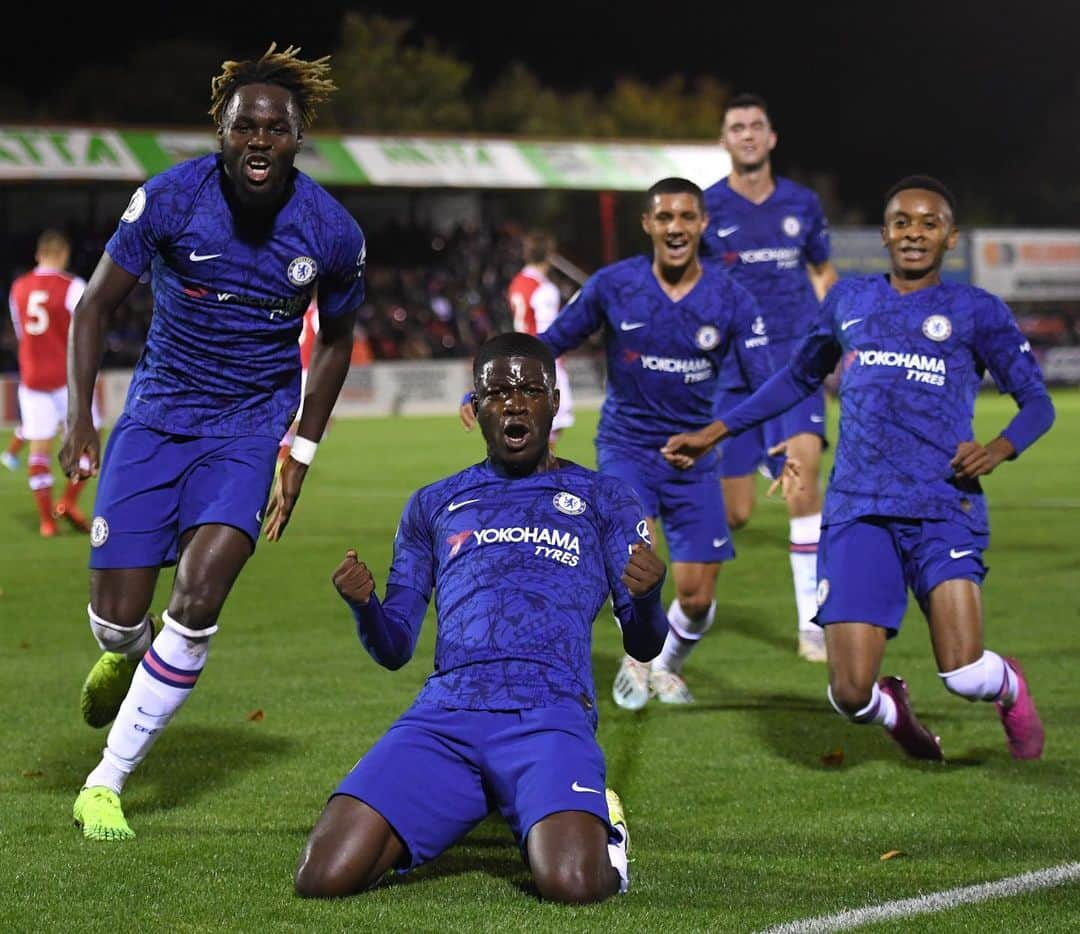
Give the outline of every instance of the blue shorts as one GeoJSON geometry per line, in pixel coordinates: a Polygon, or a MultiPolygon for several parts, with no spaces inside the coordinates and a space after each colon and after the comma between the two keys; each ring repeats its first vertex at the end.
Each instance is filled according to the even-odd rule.
{"type": "Polygon", "coordinates": [[[95,501],[91,535],[90,567],[94,569],[154,567],[176,563],[180,537],[189,529],[206,524],[224,524],[238,528],[250,537],[253,549],[257,542],[276,464],[278,441],[272,438],[249,436],[227,438],[168,435],[122,415],[110,434],[103,459],[95,501]]]}
{"type": "Polygon", "coordinates": [[[942,520],[921,520],[868,516],[823,528],[818,551],[818,613],[815,621],[820,625],[841,622],[863,622],[886,628],[889,639],[897,634],[907,607],[907,588],[911,589],[925,615],[929,594],[938,584],[959,578],[981,584],[988,570],[981,558],[990,540],[986,532],[974,532],[963,524],[942,520]]]}
{"type": "MultiPolygon", "coordinates": [[[[827,446],[825,422],[825,396],[823,387],[780,416],[721,443],[720,475],[725,478],[744,476],[755,472],[763,463],[772,477],[778,477],[784,462],[784,457],[770,457],[767,453],[770,448],[798,434],[807,433],[822,437],[823,447],[827,446]]],[[[714,404],[714,416],[722,420],[724,415],[750,395],[745,389],[719,391],[714,404]]]]}
{"type": "Polygon", "coordinates": [[[436,858],[497,809],[506,819],[523,853],[532,826],[553,813],[580,810],[594,815],[607,826],[612,842],[618,839],[609,822],[605,792],[606,773],[603,755],[585,711],[579,705],[569,704],[509,711],[485,711],[414,705],[403,714],[353,768],[333,793],[351,796],[368,804],[389,823],[408,849],[408,859],[398,869],[408,870],[436,858]]]}
{"type": "Polygon", "coordinates": [[[718,478],[718,458],[708,454],[689,470],[683,471],[670,466],[657,450],[597,444],[598,471],[623,479],[633,487],[641,499],[647,516],[660,519],[671,561],[715,563],[733,560],[735,552],[727,522],[722,490],[718,478]]]}

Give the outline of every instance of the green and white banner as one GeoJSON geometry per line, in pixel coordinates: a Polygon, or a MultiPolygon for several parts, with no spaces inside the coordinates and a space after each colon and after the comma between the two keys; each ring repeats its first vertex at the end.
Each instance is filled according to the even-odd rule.
{"type": "MultiPolygon", "coordinates": [[[[435,187],[482,189],[561,189],[642,191],[664,176],[683,176],[705,187],[728,173],[731,159],[719,144],[547,141],[454,137],[392,136],[311,136],[307,137],[296,165],[321,183],[333,186],[435,187]]],[[[185,159],[215,150],[218,143],[213,133],[95,128],[6,127],[0,127],[0,181],[86,179],[141,181],[185,159]]]]}

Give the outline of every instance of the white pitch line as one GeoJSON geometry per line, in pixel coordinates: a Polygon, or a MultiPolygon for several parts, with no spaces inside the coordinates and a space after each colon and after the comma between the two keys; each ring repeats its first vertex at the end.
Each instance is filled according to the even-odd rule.
{"type": "Polygon", "coordinates": [[[917,897],[884,903],[825,916],[784,923],[767,929],[759,934],[823,934],[855,928],[863,925],[950,909],[957,906],[997,898],[1010,897],[1041,889],[1054,887],[1080,878],[1080,861],[1031,872],[990,883],[961,887],[917,897]]]}

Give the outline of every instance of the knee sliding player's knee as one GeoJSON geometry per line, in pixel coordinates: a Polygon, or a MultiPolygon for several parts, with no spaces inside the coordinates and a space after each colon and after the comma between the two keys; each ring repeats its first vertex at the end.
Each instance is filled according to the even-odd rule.
{"type": "Polygon", "coordinates": [[[938,673],[948,691],[971,701],[994,697],[1000,691],[1003,674],[1000,670],[994,673],[985,653],[974,662],[951,671],[938,673]]]}
{"type": "Polygon", "coordinates": [[[534,870],[534,879],[541,897],[549,901],[570,904],[587,904],[602,900],[618,891],[618,884],[614,869],[609,864],[599,867],[589,866],[575,860],[557,861],[540,871],[534,870]]]}

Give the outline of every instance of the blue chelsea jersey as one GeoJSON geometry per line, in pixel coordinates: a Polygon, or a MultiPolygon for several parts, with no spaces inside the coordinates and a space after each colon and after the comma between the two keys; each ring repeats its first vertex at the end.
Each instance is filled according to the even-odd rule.
{"type": "Polygon", "coordinates": [[[605,267],[592,276],[540,337],[557,356],[576,346],[598,329],[604,328],[608,386],[598,428],[597,443],[659,449],[672,434],[696,430],[710,423],[720,364],[730,349],[747,384],[756,388],[771,374],[769,326],[749,292],[712,264],[703,267],[702,276],[689,293],[675,302],[665,293],[654,275],[650,257],[639,256],[605,267]]]}
{"type": "Polygon", "coordinates": [[[569,697],[595,712],[590,638],[594,619],[609,598],[621,623],[631,620],[631,596],[620,579],[634,542],[649,542],[643,507],[634,490],[620,481],[564,460],[558,469],[521,478],[505,478],[484,461],[417,491],[408,501],[397,532],[388,583],[408,587],[428,597],[434,590],[438,625],[434,670],[416,699],[420,703],[475,709],[515,709],[548,705],[569,697]]]}
{"type": "MultiPolygon", "coordinates": [[[[776,177],[774,192],[759,205],[734,192],[727,177],[706,189],[704,195],[709,222],[701,244],[701,255],[708,261],[717,261],[755,296],[768,322],[773,344],[773,359],[778,367],[786,363],[794,342],[803,336],[816,321],[819,304],[807,271],[807,264],[820,265],[830,258],[829,226],[816,193],[783,177],[776,177]]],[[[745,385],[735,360],[727,360],[720,378],[720,389],[734,389],[745,385]]]]}
{"type": "Polygon", "coordinates": [[[233,214],[223,189],[226,182],[219,155],[208,155],[179,164],[147,181],[134,195],[106,249],[113,262],[137,277],[150,268],[154,308],[146,346],[135,371],[124,411],[135,420],[164,432],[203,436],[262,435],[281,438],[299,406],[300,364],[298,341],[304,312],[317,291],[319,314],[329,319],[356,309],[364,299],[365,239],[357,223],[336,200],[305,174],[294,170],[291,196],[275,217],[263,226],[246,225],[233,214]]]}
{"type": "Polygon", "coordinates": [[[973,440],[973,408],[985,372],[989,371],[1000,392],[1016,393],[1043,378],[1039,367],[1009,308],[998,298],[976,287],[947,282],[904,295],[892,288],[887,275],[840,280],[830,291],[822,307],[818,323],[797,349],[791,365],[795,376],[820,381],[841,361],[839,438],[826,496],[824,520],[828,525],[865,515],[945,519],[961,522],[980,532],[989,529],[985,499],[978,481],[955,478],[950,463],[960,442],[973,440]]]}

